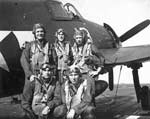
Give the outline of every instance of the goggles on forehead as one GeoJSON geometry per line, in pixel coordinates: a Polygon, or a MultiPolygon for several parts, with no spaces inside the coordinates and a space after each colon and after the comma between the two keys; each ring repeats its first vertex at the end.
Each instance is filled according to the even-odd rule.
{"type": "Polygon", "coordinates": [[[64,34],[64,30],[60,28],[60,29],[57,30],[57,33],[60,34],[64,34]]]}
{"type": "Polygon", "coordinates": [[[46,68],[42,68],[42,71],[52,71],[52,69],[46,68]]]}
{"type": "Polygon", "coordinates": [[[59,32],[58,35],[64,35],[64,32],[59,32]]]}
{"type": "Polygon", "coordinates": [[[68,73],[70,74],[74,73],[75,74],[81,74],[80,69],[76,67],[74,68],[70,68],[68,73]]]}
{"type": "Polygon", "coordinates": [[[54,76],[56,73],[56,68],[53,68],[45,67],[41,69],[43,73],[44,72],[49,72],[51,76],[54,76]]]}
{"type": "Polygon", "coordinates": [[[43,64],[45,65],[42,65],[41,69],[46,71],[47,68],[49,71],[55,69],[56,68],[55,65],[43,64]]]}

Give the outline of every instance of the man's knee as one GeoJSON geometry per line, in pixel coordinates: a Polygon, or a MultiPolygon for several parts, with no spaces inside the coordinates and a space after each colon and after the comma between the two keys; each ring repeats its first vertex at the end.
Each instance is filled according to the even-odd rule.
{"type": "Polygon", "coordinates": [[[61,105],[55,108],[53,113],[54,117],[59,118],[57,117],[61,118],[59,117],[64,117],[66,115],[67,111],[67,107],[65,105],[61,105]]]}
{"type": "Polygon", "coordinates": [[[95,107],[93,106],[88,106],[84,111],[82,115],[82,118],[85,119],[96,119],[95,114],[95,107]]]}
{"type": "Polygon", "coordinates": [[[108,83],[105,81],[101,80],[97,80],[96,82],[95,80],[95,97],[99,95],[105,91],[108,86],[108,83]]]}
{"type": "Polygon", "coordinates": [[[95,107],[93,106],[88,106],[85,110],[84,112],[87,113],[93,113],[95,111],[95,107]]]}

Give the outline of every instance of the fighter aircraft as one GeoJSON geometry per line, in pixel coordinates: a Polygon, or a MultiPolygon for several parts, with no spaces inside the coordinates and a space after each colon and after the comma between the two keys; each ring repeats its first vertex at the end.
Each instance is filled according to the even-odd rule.
{"type": "Polygon", "coordinates": [[[112,28],[106,23],[102,26],[88,20],[84,18],[74,6],[73,4],[67,3],[64,6],[61,1],[55,0],[0,0],[0,32],[7,32],[7,36],[3,37],[0,43],[0,87],[0,97],[21,93],[23,88],[24,82],[24,74],[22,68],[20,64],[20,58],[22,50],[21,48],[20,41],[28,41],[32,40],[32,36],[31,39],[28,39],[28,35],[33,35],[31,34],[25,34],[25,32],[31,32],[33,24],[37,23],[41,23],[45,25],[47,30],[47,34],[46,38],[52,43],[54,42],[55,36],[54,37],[55,31],[59,28],[63,28],[67,33],[68,39],[72,40],[73,33],[75,27],[84,27],[89,30],[93,40],[93,42],[96,47],[97,53],[105,59],[104,67],[108,67],[109,81],[109,86],[110,90],[113,90],[113,67],[117,65],[125,65],[133,69],[133,76],[134,84],[137,96],[138,102],[141,100],[140,95],[141,87],[139,82],[138,73],[138,69],[142,66],[142,62],[144,62],[150,59],[150,55],[149,53],[150,49],[150,45],[142,46],[126,47],[122,47],[122,43],[136,34],[142,30],[150,24],[150,20],[148,19],[140,23],[119,37],[116,34],[112,28]],[[19,38],[21,33],[22,39],[19,38]]]}

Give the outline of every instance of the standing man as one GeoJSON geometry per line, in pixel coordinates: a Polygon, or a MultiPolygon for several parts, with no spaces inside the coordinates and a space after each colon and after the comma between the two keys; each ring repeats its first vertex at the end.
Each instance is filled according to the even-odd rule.
{"type": "Polygon", "coordinates": [[[103,58],[99,56],[95,50],[95,48],[93,44],[92,38],[91,38],[90,34],[87,29],[83,28],[75,28],[74,39],[74,44],[72,48],[73,55],[74,59],[73,65],[78,66],[85,77],[89,79],[93,79],[93,84],[95,88],[95,96],[99,95],[100,94],[106,89],[108,85],[107,82],[100,80],[98,80],[94,81],[96,76],[99,74],[103,66],[104,60],[103,58]]]}
{"type": "Polygon", "coordinates": [[[26,113],[26,116],[30,119],[36,119],[36,115],[38,118],[39,119],[48,119],[53,116],[56,116],[53,114],[55,111],[56,108],[57,110],[57,106],[60,105],[61,101],[60,92],[60,87],[59,82],[56,78],[56,74],[55,69],[56,71],[56,66],[52,64],[47,63],[43,63],[41,67],[38,76],[34,81],[30,82],[33,85],[26,85],[24,88],[24,90],[22,98],[22,106],[26,113]]]}
{"type": "Polygon", "coordinates": [[[70,65],[72,60],[73,60],[73,55],[72,55],[70,43],[66,40],[66,34],[62,28],[61,28],[57,30],[55,34],[56,38],[54,45],[55,47],[56,52],[58,59],[58,72],[59,80],[62,85],[63,81],[63,76],[64,70],[65,72],[68,68],[68,65],[70,65]]]}
{"type": "Polygon", "coordinates": [[[40,66],[44,63],[47,62],[51,61],[52,62],[55,64],[57,63],[57,57],[54,49],[51,43],[50,45],[49,43],[45,38],[46,32],[45,28],[42,24],[38,23],[36,24],[34,24],[32,34],[33,32],[34,37],[34,41],[29,42],[26,47],[23,51],[21,58],[21,63],[24,70],[26,79],[32,81],[33,81],[36,74],[38,74],[40,66]]]}
{"type": "MultiPolygon", "coordinates": [[[[33,84],[32,83],[39,73],[41,65],[44,63],[51,61],[52,64],[56,64],[57,66],[57,58],[56,53],[53,46],[47,42],[45,38],[46,32],[46,30],[42,23],[36,23],[38,24],[34,24],[32,34],[33,32],[34,38],[34,40],[28,43],[22,53],[21,60],[21,64],[25,73],[25,84],[23,92],[29,92],[30,94],[30,91],[25,91],[28,90],[34,90],[31,88],[33,84]]],[[[31,94],[24,96],[23,100],[27,102],[32,100],[30,99],[32,94],[31,94]]],[[[29,111],[31,117],[34,118],[34,114],[33,111],[29,111]]],[[[26,107],[29,109],[26,111],[31,110],[30,107],[26,107]]]]}

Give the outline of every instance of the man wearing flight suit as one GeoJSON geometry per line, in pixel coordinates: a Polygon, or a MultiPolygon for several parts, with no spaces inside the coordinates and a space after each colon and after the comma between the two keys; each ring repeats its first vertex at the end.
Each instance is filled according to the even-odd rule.
{"type": "Polygon", "coordinates": [[[86,28],[75,28],[74,37],[74,43],[72,47],[73,56],[74,58],[73,65],[78,66],[80,69],[84,77],[91,80],[93,80],[93,84],[95,89],[95,96],[99,95],[100,94],[106,89],[108,85],[107,82],[106,82],[102,80],[98,80],[94,81],[98,76],[101,71],[104,62],[104,58],[100,56],[99,55],[96,50],[96,48],[93,43],[92,36],[91,38],[90,34],[86,28]]]}
{"type": "Polygon", "coordinates": [[[24,88],[24,90],[22,98],[22,106],[26,113],[26,116],[30,119],[36,119],[38,116],[38,119],[48,119],[51,117],[56,117],[57,115],[57,106],[61,104],[60,87],[59,82],[56,78],[56,74],[55,69],[56,71],[56,65],[51,64],[47,63],[43,63],[40,69],[40,71],[38,76],[33,82],[32,80],[31,85],[26,85],[24,88]]]}
{"type": "MultiPolygon", "coordinates": [[[[32,34],[33,32],[34,38],[34,40],[28,43],[25,49],[23,50],[21,58],[21,64],[23,68],[25,75],[25,84],[23,92],[27,90],[25,89],[31,90],[33,90],[29,88],[32,87],[32,83],[39,73],[41,65],[44,63],[51,61],[52,64],[56,64],[57,66],[57,57],[56,53],[52,44],[51,44],[45,39],[46,31],[45,27],[40,23],[36,23],[38,24],[34,24],[32,34]]],[[[29,99],[30,101],[30,96],[26,95],[28,96],[25,96],[24,100],[28,101],[29,99]]],[[[33,113],[30,115],[34,115],[33,113]]]]}
{"type": "Polygon", "coordinates": [[[26,78],[27,79],[31,81],[35,80],[34,79],[34,76],[39,73],[39,68],[43,63],[51,61],[52,62],[55,64],[57,64],[57,56],[55,51],[53,45],[48,42],[45,38],[46,33],[45,26],[44,28],[43,24],[37,23],[38,24],[34,24],[33,29],[34,40],[28,43],[26,47],[23,51],[21,58],[21,64],[24,70],[26,78]]]}
{"type": "Polygon", "coordinates": [[[57,117],[61,117],[63,119],[96,119],[95,114],[95,108],[93,100],[93,94],[92,92],[94,91],[92,87],[92,81],[87,79],[86,80],[84,76],[83,78],[79,68],[77,67],[71,66],[69,69],[67,77],[67,79],[63,84],[61,88],[62,101],[62,105],[58,106],[57,108],[57,112],[59,112],[57,116],[57,117]]]}
{"type": "Polygon", "coordinates": [[[62,76],[63,78],[63,73],[68,69],[68,65],[70,65],[72,60],[73,60],[73,56],[71,50],[70,42],[68,40],[67,42],[66,35],[65,31],[61,28],[60,28],[56,31],[55,35],[56,37],[54,45],[55,47],[56,52],[58,59],[58,70],[59,80],[61,84],[63,83],[63,79],[62,76]]]}

